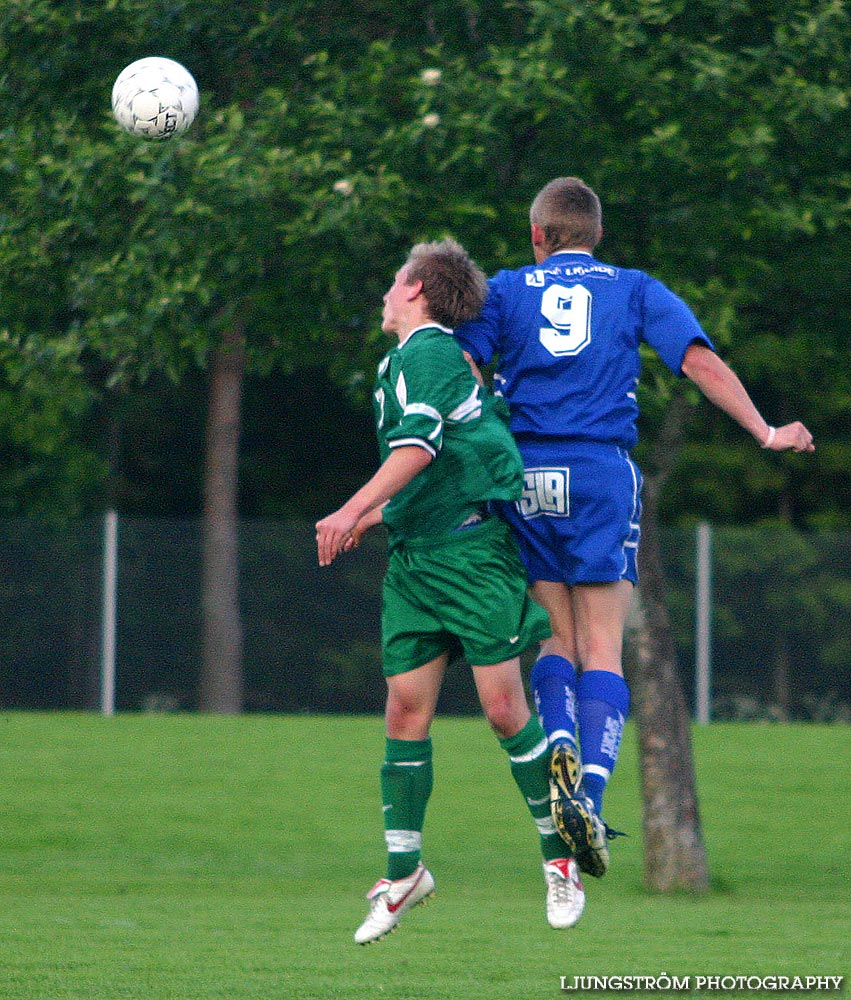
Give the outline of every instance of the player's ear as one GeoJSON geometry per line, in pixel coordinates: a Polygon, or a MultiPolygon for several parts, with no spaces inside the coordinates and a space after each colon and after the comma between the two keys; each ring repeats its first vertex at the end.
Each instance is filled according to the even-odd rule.
{"type": "Polygon", "coordinates": [[[531,223],[531,239],[534,259],[537,264],[541,263],[548,257],[550,252],[547,246],[546,236],[543,227],[535,223],[531,223]]]}
{"type": "Polygon", "coordinates": [[[414,281],[406,283],[406,291],[409,301],[414,301],[422,292],[423,288],[423,284],[422,280],[414,280],[414,281]]]}

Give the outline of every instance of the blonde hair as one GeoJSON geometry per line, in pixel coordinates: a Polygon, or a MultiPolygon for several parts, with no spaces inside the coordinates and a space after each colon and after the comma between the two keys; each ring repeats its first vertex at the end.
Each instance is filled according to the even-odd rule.
{"type": "Polygon", "coordinates": [[[530,207],[530,223],[538,225],[542,229],[545,241],[543,249],[549,254],[560,249],[578,247],[593,249],[598,244],[601,235],[602,215],[601,203],[595,192],[578,177],[565,177],[552,180],[537,194],[530,207]]]}

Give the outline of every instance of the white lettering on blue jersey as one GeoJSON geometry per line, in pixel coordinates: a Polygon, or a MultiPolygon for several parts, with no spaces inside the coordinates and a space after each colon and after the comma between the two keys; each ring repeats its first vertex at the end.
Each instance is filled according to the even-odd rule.
{"type": "Polygon", "coordinates": [[[489,280],[489,293],[479,318],[456,328],[455,337],[480,366],[498,359],[494,388],[508,402],[512,430],[520,443],[527,439],[567,439],[614,444],[629,450],[635,445],[637,412],[636,385],[641,369],[640,347],[646,343],[677,376],[686,350],[694,342],[714,347],[690,309],[675,293],[646,273],[602,263],[584,252],[560,251],[538,265],[500,272],[489,280]]]}
{"type": "Polygon", "coordinates": [[[581,284],[568,287],[558,284],[553,284],[546,289],[541,297],[540,312],[553,326],[541,327],[539,333],[540,343],[555,357],[575,355],[588,346],[591,338],[591,293],[581,284]]]}
{"type": "Polygon", "coordinates": [[[524,484],[522,496],[517,505],[520,515],[527,519],[543,515],[566,517],[570,515],[569,492],[569,484],[570,472],[569,468],[527,468],[524,473],[524,484]]]}

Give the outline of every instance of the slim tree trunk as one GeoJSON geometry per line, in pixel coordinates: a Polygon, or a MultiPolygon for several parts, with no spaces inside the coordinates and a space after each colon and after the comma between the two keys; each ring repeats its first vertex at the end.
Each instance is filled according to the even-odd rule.
{"type": "Polygon", "coordinates": [[[690,735],[690,717],[677,669],[675,648],[665,601],[664,579],[659,542],[658,498],[683,438],[688,405],[682,395],[676,395],[670,405],[650,463],[654,470],[645,480],[642,526],[640,581],[629,638],[634,715],[638,726],[642,789],[645,881],[649,889],[666,893],[681,890],[704,892],[709,884],[707,861],[700,823],[690,735]]]}
{"type": "Polygon", "coordinates": [[[638,728],[642,787],[645,883],[654,891],[668,892],[685,889],[699,892],[708,889],[708,870],[700,823],[690,735],[690,718],[677,670],[676,656],[662,590],[663,584],[658,554],[651,551],[654,543],[647,537],[655,528],[648,529],[652,520],[645,515],[642,542],[641,587],[636,599],[634,629],[631,634],[633,656],[631,680],[634,708],[638,728]]]}
{"type": "Polygon", "coordinates": [[[242,711],[244,694],[243,669],[243,641],[239,597],[238,499],[238,465],[241,424],[241,401],[245,359],[243,327],[238,323],[225,333],[212,359],[209,388],[204,489],[202,576],[202,659],[198,707],[203,711],[225,714],[236,714],[242,711]]]}

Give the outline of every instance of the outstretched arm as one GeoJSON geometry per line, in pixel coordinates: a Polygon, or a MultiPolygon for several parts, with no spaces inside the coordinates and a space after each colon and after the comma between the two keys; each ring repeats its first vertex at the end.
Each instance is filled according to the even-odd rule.
{"type": "Polygon", "coordinates": [[[339,509],[316,524],[319,566],[329,565],[352,537],[352,531],[362,518],[381,507],[394,496],[431,462],[433,456],[423,448],[413,445],[405,445],[393,449],[373,477],[339,509]]]}
{"type": "Polygon", "coordinates": [[[802,423],[795,422],[775,428],[770,426],[760,414],[735,372],[713,351],[701,344],[692,343],[687,350],[682,365],[682,372],[700,388],[704,395],[714,404],[723,410],[753,436],[763,447],[778,451],[791,449],[797,452],[810,452],[815,450],[812,435],[802,423]]]}

